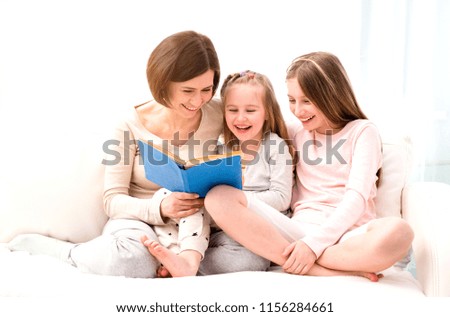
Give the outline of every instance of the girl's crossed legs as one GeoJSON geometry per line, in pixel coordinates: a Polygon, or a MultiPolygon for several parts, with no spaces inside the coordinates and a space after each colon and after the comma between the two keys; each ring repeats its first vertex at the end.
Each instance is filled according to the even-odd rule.
{"type": "MultiPolygon", "coordinates": [[[[305,235],[300,223],[283,215],[279,212],[262,202],[255,200],[248,201],[244,193],[228,186],[218,186],[209,192],[205,200],[205,205],[215,222],[231,237],[253,252],[268,259],[277,264],[283,266],[290,254],[284,254],[285,250],[292,242],[297,241],[305,235]],[[227,201],[226,206],[222,201],[227,201]]],[[[383,218],[371,221],[367,226],[367,230],[360,230],[344,235],[340,242],[326,249],[306,274],[311,275],[358,275],[363,276],[373,281],[377,281],[378,277],[376,273],[388,268],[407,254],[413,237],[412,229],[400,218],[383,218]]]]}

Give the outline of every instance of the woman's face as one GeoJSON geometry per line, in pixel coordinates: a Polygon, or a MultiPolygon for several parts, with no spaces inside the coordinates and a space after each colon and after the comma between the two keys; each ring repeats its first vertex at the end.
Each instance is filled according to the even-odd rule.
{"type": "Polygon", "coordinates": [[[198,113],[202,106],[212,98],[214,72],[213,70],[209,70],[204,73],[185,82],[171,82],[169,85],[169,92],[170,100],[168,100],[169,106],[183,116],[189,118],[193,117],[198,113]]]}
{"type": "Polygon", "coordinates": [[[303,126],[306,130],[311,131],[315,130],[319,133],[325,134],[328,131],[333,129],[327,118],[325,116],[304,94],[296,78],[287,79],[287,86],[290,109],[293,114],[300,120],[303,126]]]}

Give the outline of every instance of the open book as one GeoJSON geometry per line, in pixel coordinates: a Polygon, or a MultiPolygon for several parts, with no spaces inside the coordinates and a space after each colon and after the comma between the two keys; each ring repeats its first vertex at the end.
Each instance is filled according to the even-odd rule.
{"type": "Polygon", "coordinates": [[[139,147],[144,164],[146,178],[154,183],[171,191],[180,192],[197,193],[201,197],[205,197],[207,192],[213,187],[217,185],[224,184],[242,189],[242,175],[241,152],[235,151],[230,153],[210,155],[205,157],[193,159],[188,161],[183,160],[178,156],[159,146],[150,142],[138,140],[139,147]]]}

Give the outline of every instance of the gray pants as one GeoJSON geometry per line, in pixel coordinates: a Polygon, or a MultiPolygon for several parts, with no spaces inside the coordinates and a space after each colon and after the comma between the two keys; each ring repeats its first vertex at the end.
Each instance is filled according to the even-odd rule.
{"type": "Polygon", "coordinates": [[[209,246],[205,253],[205,256],[200,265],[198,275],[207,275],[247,271],[266,271],[270,265],[270,261],[253,253],[232,239],[222,231],[213,232],[211,233],[209,246]]]}
{"type": "Polygon", "coordinates": [[[115,220],[109,220],[105,226],[101,236],[87,242],[79,244],[72,248],[69,258],[74,265],[83,272],[104,275],[124,276],[138,278],[146,278],[155,277],[159,262],[152,256],[144,245],[140,241],[141,236],[145,235],[152,239],[157,240],[156,235],[150,226],[140,221],[123,219],[117,219],[115,220]]]}
{"type": "MultiPolygon", "coordinates": [[[[156,234],[150,226],[142,222],[135,220],[116,219],[107,222],[102,235],[90,241],[76,245],[70,252],[70,261],[83,272],[105,275],[111,275],[142,278],[148,278],[155,277],[160,264],[140,241],[141,235],[146,235],[151,239],[157,240],[156,234]]],[[[270,266],[269,261],[254,254],[230,238],[222,230],[211,234],[210,243],[200,267],[199,275],[205,275],[245,271],[264,271],[270,266]]]]}

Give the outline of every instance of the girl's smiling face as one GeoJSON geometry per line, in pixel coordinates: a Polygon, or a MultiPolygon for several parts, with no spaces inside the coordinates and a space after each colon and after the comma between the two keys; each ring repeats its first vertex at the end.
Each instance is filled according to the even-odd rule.
{"type": "Polygon", "coordinates": [[[251,140],[260,141],[263,135],[263,128],[266,118],[266,113],[263,101],[263,89],[260,85],[242,84],[236,84],[229,88],[226,99],[225,110],[225,118],[227,126],[240,142],[251,140]]]}
{"type": "Polygon", "coordinates": [[[290,109],[293,114],[301,121],[304,128],[309,131],[316,131],[319,133],[324,134],[328,131],[334,131],[329,121],[321,111],[306,97],[301,88],[296,78],[287,79],[287,86],[290,109]]]}

